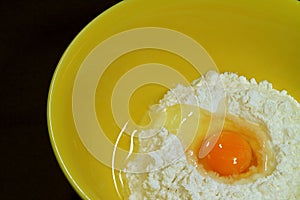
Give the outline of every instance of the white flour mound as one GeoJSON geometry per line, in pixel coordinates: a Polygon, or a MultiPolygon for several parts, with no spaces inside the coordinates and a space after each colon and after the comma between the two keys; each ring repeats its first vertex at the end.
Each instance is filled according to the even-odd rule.
{"type": "MultiPolygon", "coordinates": [[[[287,199],[300,199],[300,104],[284,91],[280,92],[272,88],[272,85],[266,81],[258,83],[252,78],[249,82],[245,77],[232,73],[217,74],[216,72],[208,72],[205,76],[193,82],[192,87],[185,87],[180,85],[168,92],[160,102],[161,109],[180,103],[196,105],[213,112],[219,100],[225,95],[228,113],[266,126],[270,134],[276,160],[277,164],[272,174],[265,177],[261,177],[252,182],[244,184],[227,184],[219,182],[208,176],[201,175],[194,166],[190,165],[184,155],[170,165],[162,169],[148,173],[138,174],[130,173],[126,174],[127,185],[129,194],[128,199],[132,200],[163,199],[182,200],[189,199],[193,200],[206,199],[276,199],[280,200],[287,199]],[[225,93],[219,88],[220,81],[224,83],[225,93]],[[198,97],[197,103],[194,96],[198,97]],[[209,88],[214,91],[211,94],[209,88]],[[213,100],[211,103],[211,96],[213,100]]],[[[163,126],[157,135],[149,140],[145,141],[140,141],[141,151],[146,152],[165,147],[172,136],[163,126]]],[[[135,166],[134,161],[128,164],[129,169],[135,166]]]]}

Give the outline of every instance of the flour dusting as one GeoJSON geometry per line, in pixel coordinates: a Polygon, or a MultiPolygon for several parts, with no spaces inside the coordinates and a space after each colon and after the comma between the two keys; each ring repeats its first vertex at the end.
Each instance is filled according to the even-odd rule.
{"type": "MultiPolygon", "coordinates": [[[[173,162],[161,169],[152,171],[148,173],[125,173],[127,188],[125,197],[132,200],[147,199],[171,199],[176,200],[189,199],[193,200],[204,199],[300,199],[300,104],[284,91],[278,91],[272,88],[272,84],[266,81],[258,83],[253,79],[248,80],[244,77],[233,73],[227,73],[219,74],[215,72],[208,72],[206,75],[193,82],[191,87],[187,87],[180,85],[169,91],[159,103],[159,109],[163,109],[178,104],[183,104],[194,105],[211,112],[215,112],[219,101],[224,97],[227,108],[227,113],[254,123],[260,124],[266,127],[271,138],[271,145],[274,152],[276,163],[275,169],[270,175],[257,178],[253,181],[241,184],[239,183],[227,184],[216,180],[212,177],[204,174],[200,174],[196,167],[189,162],[180,145],[175,147],[169,143],[172,142],[178,143],[175,136],[164,127],[154,130],[144,130],[140,134],[145,134],[152,131],[158,132],[153,137],[145,139],[140,139],[139,143],[141,152],[149,152],[157,150],[161,150],[162,154],[150,155],[151,159],[144,167],[151,169],[155,169],[155,165],[161,165],[161,162],[169,162],[170,155],[166,152],[175,152],[177,159],[173,158],[173,162]]],[[[133,170],[135,166],[135,162],[144,162],[136,158],[128,164],[128,169],[133,170]]]]}

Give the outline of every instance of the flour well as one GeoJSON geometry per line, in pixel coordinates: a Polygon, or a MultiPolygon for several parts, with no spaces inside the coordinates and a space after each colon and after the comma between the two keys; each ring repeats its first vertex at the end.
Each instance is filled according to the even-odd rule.
{"type": "MultiPolygon", "coordinates": [[[[194,200],[203,199],[300,199],[300,104],[284,91],[280,92],[272,88],[272,84],[265,81],[258,83],[254,79],[248,80],[244,77],[233,73],[218,74],[214,72],[209,72],[204,76],[193,82],[191,87],[187,87],[180,85],[168,92],[160,102],[158,109],[164,109],[177,104],[185,104],[198,106],[211,112],[215,111],[219,101],[225,97],[227,109],[227,113],[248,121],[252,123],[260,124],[266,127],[271,138],[270,142],[275,158],[276,164],[271,174],[261,177],[259,176],[251,181],[243,183],[238,182],[230,184],[223,183],[208,175],[201,174],[194,165],[189,162],[183,148],[176,148],[176,160],[174,157],[172,163],[161,169],[155,170],[148,173],[126,173],[126,198],[131,199],[190,199],[194,200]]],[[[144,130],[139,134],[144,135],[152,131],[158,132],[153,137],[146,139],[140,139],[139,143],[141,152],[150,152],[155,150],[164,149],[164,152],[175,152],[171,147],[170,142],[174,142],[179,143],[175,136],[165,126],[155,130],[144,130]]],[[[150,169],[155,169],[155,165],[165,161],[162,155],[159,159],[156,154],[151,161],[144,166],[150,169]]],[[[136,162],[143,162],[137,158],[134,158],[128,165],[128,169],[134,169],[136,162]]]]}

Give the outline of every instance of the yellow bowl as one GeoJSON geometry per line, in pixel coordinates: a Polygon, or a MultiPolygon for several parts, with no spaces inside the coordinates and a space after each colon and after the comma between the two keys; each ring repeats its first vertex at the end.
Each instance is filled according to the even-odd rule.
{"type": "MultiPolygon", "coordinates": [[[[89,199],[119,199],[114,187],[111,173],[111,169],[94,158],[84,146],[77,132],[74,122],[72,111],[72,95],[74,82],[79,69],[85,59],[96,46],[111,36],[130,29],[144,27],[160,27],[175,30],[192,38],[203,46],[213,59],[221,72],[228,71],[236,72],[249,78],[254,77],[259,81],[266,80],[272,82],[274,87],[279,90],[285,89],[299,101],[300,97],[300,58],[299,54],[300,44],[300,2],[295,0],[263,0],[243,1],[229,0],[225,1],[217,0],[143,0],[126,0],[114,6],[100,15],[81,31],[65,52],[58,65],[51,84],[48,102],[48,127],[53,148],[59,163],[69,181],[82,198],[89,199]]],[[[109,108],[102,104],[109,103],[105,94],[109,96],[118,79],[138,64],[153,62],[160,63],[173,67],[182,73],[191,81],[199,75],[186,61],[167,52],[145,49],[140,51],[134,51],[122,56],[110,64],[105,76],[98,84],[95,98],[96,103],[95,107],[98,119],[108,132],[114,133],[117,129],[113,124],[109,108]]],[[[153,103],[160,98],[164,90],[158,87],[150,87],[144,91],[145,97],[141,97],[142,106],[136,104],[138,108],[144,109],[146,105],[153,103]]],[[[107,134],[108,138],[113,141],[117,136],[107,134]]],[[[140,116],[142,112],[136,109],[137,116],[140,116]]]]}

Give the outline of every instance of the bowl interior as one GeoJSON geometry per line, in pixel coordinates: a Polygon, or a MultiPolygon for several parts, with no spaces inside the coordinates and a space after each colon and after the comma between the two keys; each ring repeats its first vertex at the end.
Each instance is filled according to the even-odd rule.
{"type": "MultiPolygon", "coordinates": [[[[249,78],[255,77],[258,81],[267,80],[273,83],[273,87],[279,90],[286,89],[295,99],[300,100],[300,58],[299,54],[300,42],[300,2],[295,0],[279,1],[251,1],[189,0],[184,1],[178,0],[147,0],[143,1],[135,0],[126,0],[116,5],[100,15],[94,20],[75,38],[66,51],[58,65],[50,88],[48,106],[48,121],[50,136],[54,151],[62,169],[70,182],[76,190],[83,198],[98,199],[118,199],[114,186],[110,168],[104,165],[92,156],[83,145],[77,133],[74,123],[72,112],[72,94],[75,77],[82,63],[87,56],[96,46],[109,37],[120,32],[134,28],[143,27],[162,27],[178,31],[191,37],[202,45],[213,59],[221,72],[229,71],[236,72],[249,78]]],[[[173,67],[183,73],[190,82],[200,75],[183,59],[171,53],[153,49],[145,49],[143,50],[133,51],[115,60],[105,72],[105,77],[99,81],[95,98],[97,117],[111,134],[106,135],[113,141],[116,137],[116,128],[113,124],[109,108],[104,105],[106,100],[105,94],[110,94],[118,78],[138,64],[153,62],[160,63],[173,67]]],[[[145,88],[137,94],[139,101],[130,103],[138,108],[133,113],[137,118],[143,114],[149,104],[156,102],[166,90],[162,87],[150,86],[145,88]]],[[[122,145],[126,146],[126,141],[122,145]]]]}

